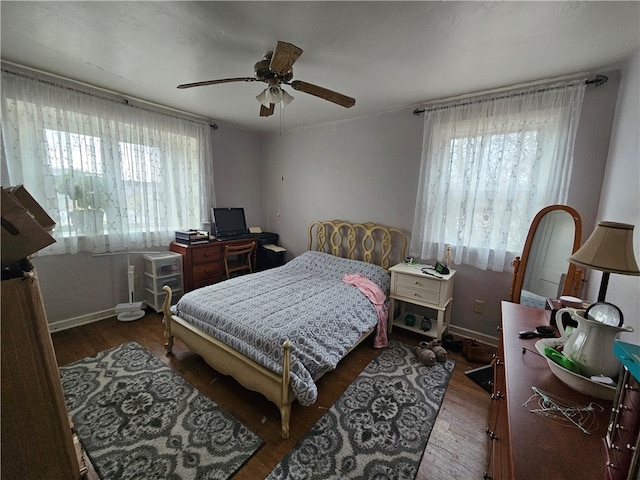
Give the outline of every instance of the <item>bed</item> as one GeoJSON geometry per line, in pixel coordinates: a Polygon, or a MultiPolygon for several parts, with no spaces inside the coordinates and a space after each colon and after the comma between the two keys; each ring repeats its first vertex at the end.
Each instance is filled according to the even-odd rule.
{"type": "Polygon", "coordinates": [[[389,280],[388,268],[404,258],[407,241],[401,230],[372,223],[352,223],[339,220],[313,222],[308,229],[308,251],[280,267],[234,278],[186,293],[172,308],[170,287],[163,288],[167,294],[163,306],[167,354],[171,353],[174,337],[182,340],[189,350],[199,355],[212,367],[222,373],[233,377],[246,388],[259,392],[279,407],[281,418],[282,437],[288,439],[291,405],[295,399],[303,405],[312,405],[318,395],[315,381],[325,373],[335,368],[340,360],[377,329],[381,321],[380,297],[375,303],[367,290],[346,282],[347,278],[364,278],[365,286],[375,283],[383,295],[383,301],[388,300],[389,280]]]}

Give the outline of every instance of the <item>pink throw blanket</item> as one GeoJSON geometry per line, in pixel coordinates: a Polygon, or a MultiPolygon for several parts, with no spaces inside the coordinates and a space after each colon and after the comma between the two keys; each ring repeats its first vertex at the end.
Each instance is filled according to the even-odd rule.
{"type": "Polygon", "coordinates": [[[378,317],[378,323],[376,332],[376,336],[374,340],[374,348],[382,348],[388,346],[387,331],[387,321],[388,315],[385,303],[386,297],[381,288],[375,283],[362,274],[347,274],[343,275],[343,282],[357,287],[371,302],[375,307],[378,317]]]}

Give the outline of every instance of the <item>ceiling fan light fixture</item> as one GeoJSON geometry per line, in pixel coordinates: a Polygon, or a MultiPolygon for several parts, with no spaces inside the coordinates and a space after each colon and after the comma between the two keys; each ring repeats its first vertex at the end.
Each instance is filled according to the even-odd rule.
{"type": "Polygon", "coordinates": [[[277,86],[271,86],[266,89],[266,97],[270,102],[271,103],[277,104],[281,102],[283,95],[282,91],[283,92],[281,88],[277,86]]]}
{"type": "Polygon", "coordinates": [[[278,86],[269,86],[259,94],[256,98],[263,106],[268,107],[272,104],[277,104],[282,102],[285,106],[293,101],[294,97],[284,90],[278,86]]]}
{"type": "Polygon", "coordinates": [[[265,89],[258,95],[256,97],[260,104],[268,108],[270,104],[270,101],[268,100],[266,95],[267,89],[265,89]]]}
{"type": "Polygon", "coordinates": [[[293,101],[295,97],[294,97],[291,95],[286,91],[282,89],[281,88],[282,95],[282,99],[283,105],[287,105],[293,101]]]}

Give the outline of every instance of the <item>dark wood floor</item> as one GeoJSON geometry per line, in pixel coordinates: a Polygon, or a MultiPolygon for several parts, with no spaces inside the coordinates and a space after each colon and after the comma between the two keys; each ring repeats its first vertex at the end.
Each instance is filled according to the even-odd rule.
{"type": "MultiPolygon", "coordinates": [[[[302,407],[296,403],[292,405],[290,438],[284,441],[280,436],[279,410],[261,395],[247,390],[228,377],[222,375],[212,369],[198,356],[189,352],[179,340],[175,343],[172,357],[165,354],[161,315],[150,313],[140,320],[128,323],[119,322],[114,318],[55,333],[52,337],[59,365],[64,365],[128,341],[136,341],[157,356],[205,394],[262,438],[266,443],[233,478],[252,480],[264,478],[281,459],[313,425],[334,402],[359,373],[377,354],[368,340],[358,347],[343,360],[336,370],[327,374],[318,381],[319,397],[314,406],[302,407]]],[[[489,439],[484,432],[487,422],[490,399],[488,393],[465,376],[464,371],[479,366],[452,352],[456,366],[425,452],[417,479],[482,479],[486,464],[489,439]]],[[[409,336],[396,328],[391,337],[415,346],[422,338],[409,336]]]]}

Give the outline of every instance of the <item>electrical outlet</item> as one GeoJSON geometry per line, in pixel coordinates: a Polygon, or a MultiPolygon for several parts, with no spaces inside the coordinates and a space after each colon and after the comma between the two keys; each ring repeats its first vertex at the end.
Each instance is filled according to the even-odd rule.
{"type": "Polygon", "coordinates": [[[484,312],[484,301],[479,300],[475,299],[473,305],[473,312],[479,314],[483,314],[484,312]]]}

